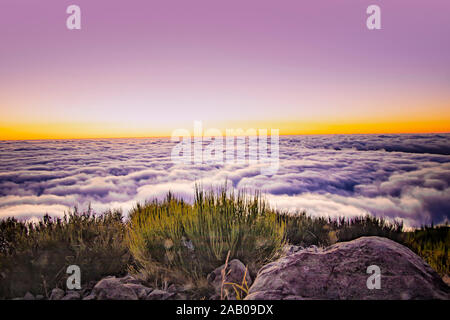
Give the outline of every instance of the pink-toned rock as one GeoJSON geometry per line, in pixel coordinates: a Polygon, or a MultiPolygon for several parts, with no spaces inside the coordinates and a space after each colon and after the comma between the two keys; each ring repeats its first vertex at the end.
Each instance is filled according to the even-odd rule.
{"type": "Polygon", "coordinates": [[[450,299],[450,289],[436,272],[418,256],[406,247],[389,239],[378,237],[363,237],[352,241],[339,243],[324,249],[315,251],[305,249],[286,256],[265,266],[259,271],[246,299],[250,300],[257,299],[409,299],[450,299]],[[381,272],[380,289],[369,289],[367,285],[368,278],[372,275],[367,273],[367,268],[373,264],[379,267],[381,272]]]}
{"type": "Polygon", "coordinates": [[[146,300],[167,300],[172,298],[177,294],[175,293],[171,293],[163,290],[155,289],[146,297],[146,300]]]}
{"type": "Polygon", "coordinates": [[[97,283],[93,289],[92,293],[96,298],[98,300],[138,300],[138,295],[136,294],[134,289],[122,282],[121,282],[120,278],[109,277],[103,279],[97,283]]]}

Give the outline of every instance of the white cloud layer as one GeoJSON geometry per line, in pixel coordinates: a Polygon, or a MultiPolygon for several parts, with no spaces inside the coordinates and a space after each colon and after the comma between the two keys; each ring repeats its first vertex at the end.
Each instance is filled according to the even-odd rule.
{"type": "Polygon", "coordinates": [[[192,200],[194,183],[202,183],[205,187],[223,185],[226,179],[237,188],[262,190],[274,207],[291,211],[306,210],[309,214],[329,216],[354,216],[368,213],[393,219],[400,218],[409,226],[417,226],[424,223],[439,223],[448,220],[450,209],[450,134],[434,135],[381,135],[293,136],[280,138],[280,166],[278,172],[270,177],[262,175],[258,165],[193,165],[173,164],[170,159],[171,148],[175,144],[166,139],[83,140],[35,141],[0,141],[0,217],[14,216],[26,219],[37,218],[47,213],[60,216],[76,204],[81,210],[91,204],[94,210],[101,211],[120,207],[126,213],[138,202],[162,197],[169,191],[192,200]]]}

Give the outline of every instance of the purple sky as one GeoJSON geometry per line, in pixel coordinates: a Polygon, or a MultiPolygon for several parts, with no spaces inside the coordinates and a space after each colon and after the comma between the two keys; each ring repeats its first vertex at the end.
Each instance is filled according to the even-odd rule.
{"type": "Polygon", "coordinates": [[[299,128],[306,123],[336,123],[362,124],[372,121],[381,123],[406,121],[406,127],[413,131],[450,129],[450,21],[450,2],[446,0],[391,0],[387,1],[345,0],[336,1],[212,0],[155,1],[51,0],[40,1],[2,0],[0,14],[1,57],[0,62],[0,128],[4,128],[6,137],[21,136],[20,128],[35,125],[43,131],[43,124],[70,127],[76,123],[88,133],[92,126],[103,126],[105,135],[112,131],[131,136],[169,133],[178,126],[191,126],[193,120],[203,120],[208,125],[235,124],[245,121],[254,121],[259,124],[275,123],[287,132],[292,129],[288,122],[299,128]],[[65,25],[66,9],[69,4],[78,4],[82,11],[82,31],[68,31],[65,25]],[[366,7],[377,3],[382,9],[382,30],[370,31],[366,28],[366,7]],[[428,123],[421,127],[419,121],[428,123]]]}

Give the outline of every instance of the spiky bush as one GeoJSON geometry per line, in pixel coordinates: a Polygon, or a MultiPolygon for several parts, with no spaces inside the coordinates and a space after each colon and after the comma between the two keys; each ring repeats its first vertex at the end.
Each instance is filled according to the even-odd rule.
{"type": "Polygon", "coordinates": [[[307,215],[304,211],[297,214],[292,214],[280,213],[277,218],[285,224],[286,233],[286,237],[289,243],[305,247],[313,245],[320,246],[327,246],[337,241],[335,231],[329,219],[322,217],[314,217],[307,215]]]}
{"type": "Polygon", "coordinates": [[[383,218],[370,216],[347,218],[343,217],[334,219],[322,217],[313,217],[306,214],[306,212],[301,212],[297,214],[290,214],[280,213],[278,218],[286,224],[286,237],[289,242],[296,245],[307,246],[313,245],[322,246],[327,246],[337,242],[349,241],[364,236],[376,236],[385,237],[404,244],[403,224],[400,222],[389,222],[383,218]]]}
{"type": "Polygon", "coordinates": [[[83,284],[93,280],[98,280],[103,276],[122,273],[126,271],[129,260],[129,254],[124,240],[125,228],[120,212],[110,212],[100,215],[95,215],[89,210],[83,213],[78,213],[76,209],[69,213],[62,219],[56,219],[46,216],[37,223],[24,222],[11,218],[0,221],[0,296],[7,297],[14,297],[21,296],[28,291],[34,294],[43,294],[47,296],[52,288],[59,287],[65,288],[65,282],[67,278],[66,270],[69,265],[78,265],[81,269],[81,279],[83,284]]]}
{"type": "Polygon", "coordinates": [[[433,226],[424,226],[421,228],[412,232],[407,233],[405,244],[411,248],[415,252],[419,255],[432,267],[441,275],[450,275],[450,257],[449,253],[450,239],[450,227],[447,225],[435,227],[433,226]]]}
{"type": "Polygon", "coordinates": [[[224,263],[229,250],[231,259],[237,258],[247,265],[253,272],[280,252],[284,244],[284,223],[278,221],[276,212],[269,209],[258,194],[253,197],[249,197],[242,193],[228,192],[224,189],[214,192],[206,192],[196,189],[195,200],[193,204],[188,204],[169,193],[166,199],[161,202],[155,201],[143,205],[139,205],[130,213],[129,242],[130,250],[136,262],[139,271],[154,280],[182,282],[188,280],[204,279],[209,272],[224,263]]]}
{"type": "Polygon", "coordinates": [[[363,217],[343,218],[337,219],[329,222],[333,225],[332,228],[336,230],[338,242],[353,240],[363,236],[376,236],[385,237],[400,243],[404,243],[403,228],[403,223],[398,221],[390,222],[383,218],[368,215],[363,217]]]}

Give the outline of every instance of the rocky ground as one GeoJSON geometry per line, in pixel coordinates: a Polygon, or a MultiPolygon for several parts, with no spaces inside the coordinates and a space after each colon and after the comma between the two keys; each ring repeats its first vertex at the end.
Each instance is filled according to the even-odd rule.
{"type": "MultiPolygon", "coordinates": [[[[242,284],[245,274],[245,282],[249,289],[245,299],[253,300],[308,299],[450,299],[450,288],[432,268],[408,248],[386,238],[374,237],[363,237],[352,241],[339,243],[323,249],[314,246],[306,248],[287,246],[283,257],[261,268],[255,279],[251,279],[243,263],[236,259],[229,262],[226,269],[221,265],[208,276],[208,281],[215,293],[208,299],[236,299],[236,292],[230,283],[242,284]],[[367,273],[367,268],[372,265],[378,266],[381,272],[380,289],[368,289],[367,280],[371,275],[367,273]]],[[[150,300],[189,299],[189,294],[182,288],[172,284],[163,290],[146,286],[130,275],[121,278],[107,277],[96,283],[92,283],[77,291],[67,291],[57,288],[52,290],[49,300],[150,300]]],[[[28,292],[22,299],[29,300],[43,300],[44,296],[35,296],[28,292]]]]}

